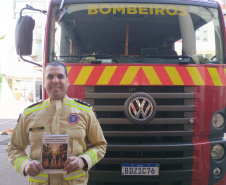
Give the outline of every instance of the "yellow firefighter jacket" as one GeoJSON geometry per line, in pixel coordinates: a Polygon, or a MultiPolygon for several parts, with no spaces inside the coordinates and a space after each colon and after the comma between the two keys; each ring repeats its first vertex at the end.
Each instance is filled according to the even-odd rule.
{"type": "Polygon", "coordinates": [[[20,116],[12,134],[10,143],[8,145],[8,158],[12,164],[19,173],[24,174],[25,166],[32,160],[37,160],[41,162],[42,144],[42,135],[47,134],[54,134],[69,135],[68,156],[79,156],[85,159],[88,165],[87,171],[81,170],[68,174],[39,174],[38,176],[32,177],[28,176],[29,182],[30,185],[85,185],[88,181],[88,170],[105,156],[107,144],[103,135],[103,133],[95,114],[89,105],[79,100],[66,97],[62,100],[58,100],[52,101],[48,99],[27,108],[20,116]],[[28,156],[25,150],[30,142],[30,152],[28,156]],[[91,146],[88,150],[87,146],[87,142],[89,142],[91,146]]]}

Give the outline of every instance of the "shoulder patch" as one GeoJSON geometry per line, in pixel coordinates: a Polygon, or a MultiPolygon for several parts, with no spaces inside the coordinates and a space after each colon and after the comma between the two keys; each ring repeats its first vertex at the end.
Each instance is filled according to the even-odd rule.
{"type": "Polygon", "coordinates": [[[74,98],[74,101],[86,106],[91,107],[91,105],[86,102],[83,101],[76,98],[74,98]]]}
{"type": "Polygon", "coordinates": [[[85,111],[88,113],[90,112],[91,108],[91,106],[87,103],[81,100],[79,100],[75,98],[71,99],[68,99],[68,101],[64,103],[66,104],[64,105],[68,105],[75,108],[85,111]]]}
{"type": "Polygon", "coordinates": [[[33,112],[42,110],[46,108],[51,106],[51,104],[46,101],[40,101],[40,102],[33,104],[25,109],[24,112],[24,114],[25,116],[33,112]]]}

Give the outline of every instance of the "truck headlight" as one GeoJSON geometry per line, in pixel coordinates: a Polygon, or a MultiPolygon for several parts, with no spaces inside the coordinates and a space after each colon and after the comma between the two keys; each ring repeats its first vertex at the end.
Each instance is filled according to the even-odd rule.
{"type": "Polygon", "coordinates": [[[222,145],[218,144],[217,144],[212,148],[211,155],[213,159],[217,160],[221,159],[224,155],[225,151],[224,153],[224,149],[222,145]]]}
{"type": "Polygon", "coordinates": [[[214,169],[213,172],[214,176],[219,176],[221,173],[222,172],[220,168],[218,167],[214,169]]]}
{"type": "Polygon", "coordinates": [[[217,113],[213,115],[212,120],[212,124],[215,129],[221,129],[224,125],[225,119],[224,121],[224,116],[222,114],[218,113],[217,113]]]}

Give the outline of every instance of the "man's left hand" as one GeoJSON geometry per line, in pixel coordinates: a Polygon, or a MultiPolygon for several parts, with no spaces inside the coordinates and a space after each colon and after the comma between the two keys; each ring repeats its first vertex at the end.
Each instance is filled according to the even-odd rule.
{"type": "Polygon", "coordinates": [[[64,166],[64,170],[67,171],[67,174],[72,173],[72,172],[80,170],[86,166],[87,164],[85,160],[79,157],[73,156],[70,157],[69,156],[65,162],[64,166]]]}

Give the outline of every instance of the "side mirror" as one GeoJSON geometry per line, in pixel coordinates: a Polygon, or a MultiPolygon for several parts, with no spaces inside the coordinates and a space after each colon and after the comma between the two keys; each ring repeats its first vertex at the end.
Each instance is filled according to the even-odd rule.
{"type": "Polygon", "coordinates": [[[43,66],[39,64],[32,61],[27,60],[22,56],[27,56],[32,54],[32,48],[33,36],[33,32],[35,25],[35,20],[30,16],[22,16],[22,14],[23,10],[27,9],[28,10],[37,11],[46,15],[48,11],[36,9],[30,6],[31,5],[26,5],[26,8],[21,9],[20,13],[20,17],[17,22],[16,26],[15,35],[15,44],[17,55],[19,55],[21,59],[25,62],[27,62],[41,67],[43,66]]]}
{"type": "Polygon", "coordinates": [[[33,36],[33,32],[35,25],[35,21],[32,17],[28,16],[22,16],[18,19],[15,32],[15,44],[17,55],[22,56],[24,55],[27,56],[32,54],[32,48],[33,36]]]}

